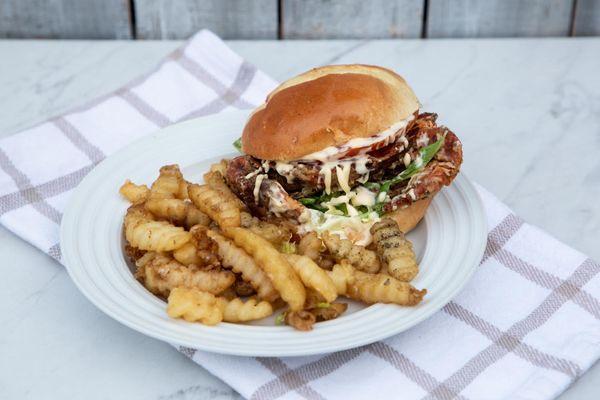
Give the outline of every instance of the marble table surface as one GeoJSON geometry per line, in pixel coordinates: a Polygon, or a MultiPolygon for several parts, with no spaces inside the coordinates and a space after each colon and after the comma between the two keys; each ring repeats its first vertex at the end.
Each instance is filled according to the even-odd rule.
{"type": "MultiPolygon", "coordinates": [[[[233,49],[275,78],[280,80],[320,64],[357,62],[378,64],[396,69],[410,82],[426,109],[440,113],[440,119],[458,134],[464,145],[466,174],[492,191],[529,222],[536,224],[570,245],[600,261],[600,39],[525,39],[517,40],[295,41],[229,42],[233,49]]],[[[0,289],[0,399],[228,399],[240,397],[226,385],[165,344],[132,331],[101,313],[77,291],[62,266],[0,227],[1,272],[0,289]]],[[[0,41],[0,136],[6,136],[116,88],[148,69],[182,42],[62,41],[0,41]]],[[[600,362],[561,396],[561,400],[600,398],[600,362]]]]}

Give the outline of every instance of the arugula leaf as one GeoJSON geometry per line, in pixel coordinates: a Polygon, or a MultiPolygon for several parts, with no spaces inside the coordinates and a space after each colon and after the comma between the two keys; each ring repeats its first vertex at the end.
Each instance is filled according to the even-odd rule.
{"type": "Polygon", "coordinates": [[[344,216],[348,216],[349,215],[348,210],[346,203],[343,203],[335,205],[335,208],[343,213],[344,216]]]}
{"type": "MultiPolygon", "coordinates": [[[[417,160],[413,160],[403,171],[394,178],[380,182],[379,193],[388,192],[392,186],[412,177],[420,171],[432,160],[435,155],[441,148],[445,139],[445,135],[435,142],[421,149],[419,153],[420,159],[418,163],[417,160]]],[[[379,202],[373,208],[380,216],[383,212],[384,202],[379,202]]]]}
{"type": "Polygon", "coordinates": [[[238,138],[237,140],[233,142],[233,146],[240,152],[242,152],[242,145],[241,138],[238,138]]]}

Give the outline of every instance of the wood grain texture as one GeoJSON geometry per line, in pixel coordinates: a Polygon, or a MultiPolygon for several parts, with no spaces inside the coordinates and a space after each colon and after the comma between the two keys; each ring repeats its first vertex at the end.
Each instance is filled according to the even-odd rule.
{"type": "Polygon", "coordinates": [[[278,0],[172,0],[168,1],[156,0],[135,0],[136,24],[137,37],[143,39],[185,39],[201,29],[206,28],[211,30],[224,39],[276,39],[278,30],[278,0]]]}
{"type": "Polygon", "coordinates": [[[422,28],[424,0],[373,0],[369,1],[359,0],[282,0],[282,36],[286,39],[338,39],[387,38],[415,38],[420,37],[422,28]]]}
{"type": "Polygon", "coordinates": [[[573,34],[576,36],[593,36],[600,35],[600,0],[577,0],[575,16],[573,27],[573,34]]]}
{"type": "Polygon", "coordinates": [[[570,29],[573,0],[480,0],[429,0],[427,23],[427,37],[435,38],[450,37],[508,37],[523,36],[527,37],[548,36],[568,36],[570,29]]]}
{"type": "Polygon", "coordinates": [[[0,37],[11,38],[104,39],[128,39],[132,37],[132,31],[130,21],[129,0],[0,0],[0,37]]]}

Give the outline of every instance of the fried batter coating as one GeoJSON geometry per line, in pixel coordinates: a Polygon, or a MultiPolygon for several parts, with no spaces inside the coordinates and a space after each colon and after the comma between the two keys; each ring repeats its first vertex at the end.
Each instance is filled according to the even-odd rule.
{"type": "Polygon", "coordinates": [[[343,239],[338,235],[327,232],[324,232],[322,236],[323,242],[335,260],[338,262],[342,260],[348,260],[353,266],[359,270],[370,273],[377,273],[380,269],[380,263],[375,252],[367,249],[363,246],[357,245],[347,239],[343,239]]]}
{"type": "Polygon", "coordinates": [[[370,304],[379,303],[392,303],[407,306],[412,306],[418,304],[427,292],[426,289],[418,290],[408,283],[400,281],[394,278],[384,274],[370,274],[359,271],[354,268],[347,262],[343,262],[335,265],[329,274],[335,284],[339,294],[370,304]]]}
{"type": "Polygon", "coordinates": [[[258,301],[253,298],[249,299],[244,302],[239,297],[232,300],[227,300],[220,296],[217,300],[223,314],[223,320],[227,322],[245,322],[265,318],[273,313],[273,308],[269,302],[265,301],[256,302],[258,301]]]}
{"type": "Polygon", "coordinates": [[[297,311],[289,311],[285,313],[284,321],[288,325],[293,327],[298,330],[303,331],[311,331],[316,321],[316,317],[310,311],[304,310],[299,310],[297,311]]]}
{"type": "Polygon", "coordinates": [[[130,245],[141,250],[156,251],[160,252],[174,250],[182,246],[191,239],[190,233],[165,221],[155,221],[153,215],[141,206],[132,206],[128,210],[124,220],[124,229],[126,239],[130,245]]]}
{"type": "Polygon", "coordinates": [[[319,260],[321,251],[324,251],[324,247],[323,243],[316,233],[317,232],[311,231],[304,235],[300,240],[298,244],[298,250],[299,254],[306,256],[316,262],[319,260]]]}
{"type": "Polygon", "coordinates": [[[248,229],[277,246],[288,241],[292,235],[291,231],[286,227],[282,225],[276,225],[259,219],[246,212],[241,212],[241,226],[248,229]]]}
{"type": "Polygon", "coordinates": [[[236,196],[226,184],[222,173],[217,171],[212,171],[205,173],[203,177],[206,184],[214,190],[215,190],[227,201],[236,204],[239,210],[245,210],[246,208],[245,204],[236,196]]]}
{"type": "Polygon", "coordinates": [[[409,282],[417,275],[419,270],[415,254],[413,250],[412,243],[406,239],[404,233],[400,230],[397,222],[390,218],[385,218],[371,226],[370,230],[377,248],[377,252],[382,262],[387,268],[389,275],[401,281],[409,282]]]}
{"type": "Polygon", "coordinates": [[[150,194],[150,189],[145,185],[137,185],[133,183],[130,180],[126,180],[124,184],[119,189],[120,194],[124,197],[130,202],[135,205],[140,204],[146,201],[150,194]]]}
{"type": "Polygon", "coordinates": [[[235,280],[235,275],[229,271],[210,270],[206,271],[199,268],[194,265],[188,266],[184,266],[172,258],[163,254],[153,253],[148,253],[136,263],[138,269],[135,276],[143,283],[145,287],[153,293],[164,297],[168,296],[171,290],[178,287],[183,288],[192,288],[215,294],[219,294],[225,290],[233,284],[235,280]]]}

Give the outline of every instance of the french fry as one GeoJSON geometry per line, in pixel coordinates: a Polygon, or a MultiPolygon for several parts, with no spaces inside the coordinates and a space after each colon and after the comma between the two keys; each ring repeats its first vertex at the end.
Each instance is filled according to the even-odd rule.
{"type": "Polygon", "coordinates": [[[197,250],[195,246],[191,241],[181,247],[173,251],[173,258],[178,262],[186,266],[194,265],[199,266],[204,266],[204,261],[198,254],[197,250]]]}
{"type": "Polygon", "coordinates": [[[322,236],[323,242],[335,260],[339,262],[344,259],[349,261],[354,267],[362,271],[370,273],[377,273],[380,269],[380,263],[375,252],[367,249],[364,246],[356,245],[347,239],[343,239],[338,235],[327,232],[324,232],[322,236]]]}
{"type": "Polygon", "coordinates": [[[145,202],[145,208],[158,218],[168,220],[174,224],[188,228],[198,224],[205,226],[209,225],[211,221],[209,217],[196,208],[193,204],[188,201],[172,198],[151,198],[145,202]]]}
{"type": "Polygon", "coordinates": [[[237,246],[228,239],[216,232],[210,230],[206,233],[218,246],[218,253],[224,267],[231,268],[233,271],[242,275],[243,279],[251,284],[257,292],[259,298],[264,299],[271,302],[280,296],[267,275],[256,263],[253,258],[246,253],[243,249],[237,246]]]}
{"type": "Polygon", "coordinates": [[[227,322],[245,322],[265,318],[273,313],[273,309],[270,303],[266,301],[257,302],[257,300],[252,298],[245,301],[245,302],[238,298],[227,300],[220,296],[217,300],[223,314],[223,320],[227,322]]]}
{"type": "Polygon", "coordinates": [[[140,206],[133,206],[128,209],[124,222],[125,237],[130,245],[141,250],[162,252],[174,250],[182,246],[191,239],[190,233],[165,221],[155,221],[150,213],[140,206]]]}
{"type": "Polygon", "coordinates": [[[279,293],[282,299],[287,302],[293,311],[302,309],[306,296],[306,291],[300,279],[282,254],[277,251],[267,240],[244,228],[233,227],[223,229],[224,235],[230,238],[239,246],[252,256],[256,262],[267,275],[279,293]]]}
{"type": "Polygon", "coordinates": [[[179,169],[178,165],[168,165],[161,168],[160,167],[159,176],[151,186],[150,198],[177,198],[180,196],[183,189],[187,185],[179,169]]]}
{"type": "Polygon", "coordinates": [[[215,294],[219,294],[231,286],[235,280],[235,275],[229,271],[209,270],[205,271],[193,265],[187,267],[181,264],[172,258],[163,254],[154,254],[148,257],[144,256],[135,264],[139,267],[135,275],[144,285],[151,292],[161,296],[168,296],[171,290],[178,287],[187,288],[192,288],[208,292],[215,294]]]}
{"type": "Polygon", "coordinates": [[[324,298],[326,302],[331,303],[337,298],[337,292],[336,287],[331,279],[324,270],[319,267],[315,262],[306,256],[302,256],[293,254],[289,254],[285,256],[306,287],[314,289],[324,298]]]}
{"type": "Polygon", "coordinates": [[[133,183],[129,180],[126,180],[124,184],[120,187],[119,191],[122,196],[126,198],[129,202],[135,205],[143,203],[146,201],[150,194],[150,189],[145,185],[137,185],[133,183]]]}
{"type": "Polygon", "coordinates": [[[235,202],[222,197],[219,191],[213,189],[206,185],[190,184],[188,188],[189,197],[197,208],[201,211],[206,214],[218,224],[221,228],[232,227],[238,227],[241,223],[240,211],[235,202]]]}
{"type": "Polygon", "coordinates": [[[379,303],[392,303],[405,306],[413,306],[419,303],[427,292],[426,289],[418,290],[408,283],[400,281],[390,276],[383,274],[370,274],[354,269],[347,261],[340,264],[336,264],[328,273],[336,286],[338,294],[370,304],[379,303]]]}
{"type": "Polygon", "coordinates": [[[226,184],[223,176],[220,172],[214,171],[206,172],[203,177],[206,184],[221,195],[221,197],[225,199],[233,204],[236,204],[239,210],[247,209],[245,205],[231,190],[226,184]]]}
{"type": "Polygon", "coordinates": [[[227,160],[223,159],[220,162],[211,164],[210,171],[211,172],[218,172],[223,176],[225,176],[227,168],[227,160]]]}
{"type": "Polygon", "coordinates": [[[192,204],[190,202],[187,208],[187,213],[183,224],[187,229],[191,229],[194,225],[199,225],[207,227],[211,224],[211,219],[204,213],[192,204]]]}
{"type": "Polygon", "coordinates": [[[408,282],[412,280],[418,273],[419,269],[411,242],[406,239],[404,234],[400,229],[397,222],[390,218],[385,218],[371,226],[370,230],[377,248],[378,255],[383,263],[387,268],[389,275],[401,281],[408,282]]]}
{"type": "Polygon", "coordinates": [[[220,305],[212,294],[194,289],[184,288],[174,288],[170,293],[168,298],[167,313],[171,318],[182,318],[189,322],[200,322],[206,325],[215,325],[223,320],[223,313],[220,305]]]}

